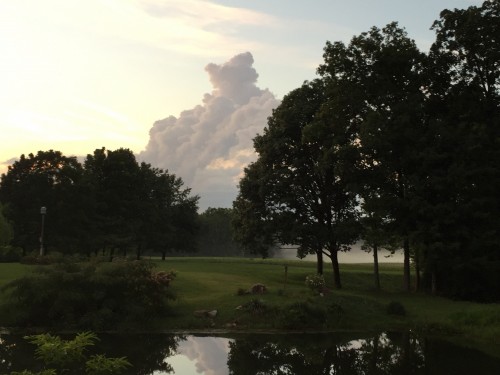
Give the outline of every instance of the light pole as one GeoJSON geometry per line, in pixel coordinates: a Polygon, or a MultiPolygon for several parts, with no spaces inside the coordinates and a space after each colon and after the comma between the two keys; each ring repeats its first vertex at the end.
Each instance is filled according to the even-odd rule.
{"type": "Polygon", "coordinates": [[[40,256],[43,256],[44,254],[44,227],[45,215],[47,211],[47,208],[43,206],[40,210],[42,220],[41,222],[41,226],[40,245],[40,256]]]}

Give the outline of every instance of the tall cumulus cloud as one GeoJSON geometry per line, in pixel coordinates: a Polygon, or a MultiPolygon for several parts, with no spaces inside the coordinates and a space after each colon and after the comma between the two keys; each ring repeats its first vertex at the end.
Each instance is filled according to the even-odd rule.
{"type": "Polygon", "coordinates": [[[225,63],[220,65],[212,63],[208,64],[205,69],[213,86],[213,91],[204,95],[202,103],[191,109],[181,112],[179,117],[171,116],[155,122],[150,131],[150,139],[144,151],[140,154],[139,158],[157,167],[166,169],[182,178],[186,186],[191,187],[193,192],[200,195],[200,208],[215,207],[229,207],[236,195],[238,182],[244,167],[256,158],[252,141],[256,134],[262,132],[273,109],[280,103],[268,89],[261,89],[256,85],[258,74],[253,67],[254,59],[250,52],[246,52],[235,56],[225,63]]]}

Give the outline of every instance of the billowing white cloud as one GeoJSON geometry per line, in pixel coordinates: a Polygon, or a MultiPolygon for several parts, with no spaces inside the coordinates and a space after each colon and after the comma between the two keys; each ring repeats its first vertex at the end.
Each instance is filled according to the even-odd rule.
{"type": "Polygon", "coordinates": [[[200,208],[224,206],[229,206],[236,195],[238,181],[245,166],[256,158],[253,149],[253,139],[257,133],[261,133],[267,123],[267,119],[279,102],[269,90],[263,90],[256,86],[258,74],[252,66],[254,61],[251,53],[247,52],[235,56],[223,64],[208,64],[205,69],[213,86],[213,92],[205,95],[201,104],[191,109],[183,111],[179,117],[171,116],[156,122],[150,130],[150,139],[145,150],[139,155],[140,159],[171,172],[182,178],[187,186],[201,196],[200,208]]]}

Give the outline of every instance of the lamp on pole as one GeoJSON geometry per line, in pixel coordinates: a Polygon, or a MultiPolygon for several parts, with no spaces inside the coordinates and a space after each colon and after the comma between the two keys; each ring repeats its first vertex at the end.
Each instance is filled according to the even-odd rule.
{"type": "Polygon", "coordinates": [[[41,225],[40,245],[40,256],[43,256],[44,254],[44,227],[45,215],[47,211],[47,208],[43,206],[40,210],[41,218],[42,218],[41,225]]]}

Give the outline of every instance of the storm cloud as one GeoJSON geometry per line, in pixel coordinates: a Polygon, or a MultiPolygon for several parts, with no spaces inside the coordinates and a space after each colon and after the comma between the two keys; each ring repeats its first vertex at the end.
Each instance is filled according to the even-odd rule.
{"type": "Polygon", "coordinates": [[[254,59],[250,52],[246,52],[235,56],[221,65],[210,63],[205,68],[214,90],[204,95],[202,103],[191,109],[183,111],[178,117],[171,116],[155,122],[150,131],[150,138],[145,150],[138,157],[156,167],[166,169],[183,179],[186,186],[191,187],[194,193],[200,195],[200,206],[202,210],[208,207],[229,207],[236,195],[238,182],[244,167],[256,158],[252,141],[256,134],[262,132],[273,109],[280,103],[268,89],[260,89],[257,85],[258,74],[253,67],[254,59]]]}

